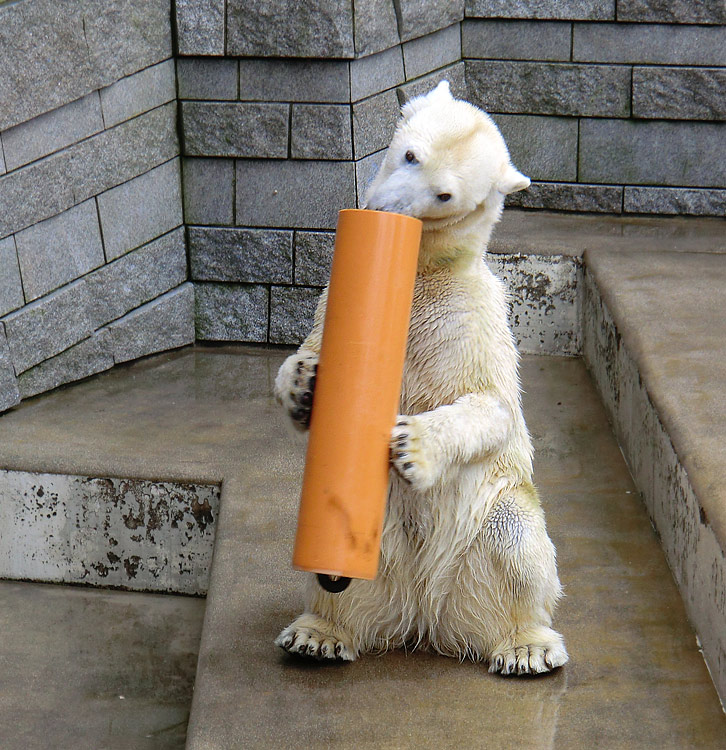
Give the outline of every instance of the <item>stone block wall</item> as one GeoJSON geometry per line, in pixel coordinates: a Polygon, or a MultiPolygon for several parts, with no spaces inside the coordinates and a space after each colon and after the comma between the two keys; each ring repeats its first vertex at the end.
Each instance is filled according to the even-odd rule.
{"type": "Polygon", "coordinates": [[[726,141],[723,122],[726,117],[726,9],[722,0],[672,2],[663,0],[506,0],[468,0],[462,30],[462,47],[470,99],[493,114],[509,144],[515,163],[534,180],[530,189],[510,197],[509,205],[531,208],[616,213],[674,214],[723,216],[726,212],[726,141]]]}
{"type": "MultiPolygon", "coordinates": [[[[490,110],[506,137],[516,165],[534,179],[529,190],[508,197],[509,205],[523,208],[614,213],[722,215],[726,212],[725,96],[726,82],[726,10],[722,0],[450,0],[308,0],[110,0],[101,8],[90,0],[0,2],[0,411],[26,397],[145,354],[200,340],[296,344],[308,329],[318,294],[327,280],[337,210],[360,204],[399,117],[398,92],[423,93],[446,76],[455,92],[490,110]]],[[[539,351],[552,337],[543,320],[519,331],[539,351]]],[[[569,317],[575,308],[568,284],[556,275],[548,277],[569,317]]],[[[515,310],[527,307],[527,291],[510,278],[515,310]]],[[[501,256],[492,265],[520,268],[521,260],[501,256]]],[[[575,353],[580,343],[568,332],[565,351],[575,353]]],[[[577,276],[576,267],[566,263],[563,279],[577,276]]]]}
{"type": "MultiPolygon", "coordinates": [[[[183,188],[192,280],[195,284],[197,339],[297,344],[309,327],[317,296],[327,279],[337,209],[358,204],[381,159],[398,117],[397,89],[419,94],[447,76],[457,92],[491,112],[507,139],[515,164],[534,179],[530,189],[509,197],[508,206],[586,212],[721,215],[726,211],[725,88],[726,13],[721,0],[674,4],[655,0],[471,0],[439,4],[428,0],[324,0],[247,3],[242,0],[177,0],[178,77],[183,145],[183,188]]],[[[511,288],[516,302],[524,302],[527,290],[511,288]]],[[[536,342],[549,335],[543,330],[531,334],[536,342]]],[[[577,351],[573,338],[566,351],[577,351]]]]}
{"type": "Polygon", "coordinates": [[[398,21],[392,2],[378,2],[379,12],[365,3],[338,3],[257,3],[253,14],[239,2],[215,3],[203,13],[199,3],[178,1],[177,16],[180,55],[177,61],[183,156],[183,190],[191,276],[196,291],[196,335],[199,340],[297,344],[307,332],[321,288],[327,281],[338,209],[359,205],[388,144],[399,113],[397,88],[413,96],[430,88],[446,76],[459,96],[467,95],[459,22],[463,17],[463,3],[432,7],[434,18],[418,12],[421,2],[402,3],[398,21]],[[309,39],[293,21],[298,16],[316,30],[309,39]]]}
{"type": "Polygon", "coordinates": [[[180,156],[176,112],[176,85],[169,0],[110,0],[101,7],[89,0],[23,0],[0,6],[0,308],[0,412],[24,398],[111,367],[115,363],[194,341],[193,289],[188,279],[181,193],[180,156]]]}

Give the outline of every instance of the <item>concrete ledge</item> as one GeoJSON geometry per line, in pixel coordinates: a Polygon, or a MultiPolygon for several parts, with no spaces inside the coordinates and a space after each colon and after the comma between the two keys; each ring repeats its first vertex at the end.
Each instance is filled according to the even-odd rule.
{"type": "Polygon", "coordinates": [[[602,397],[638,489],[643,496],[700,643],[721,700],[726,699],[726,483],[726,409],[724,364],[726,349],[721,329],[723,321],[723,285],[726,278],[726,259],[722,255],[610,253],[587,253],[583,289],[583,354],[602,397]],[[704,310],[722,310],[715,318],[704,310]]]}
{"type": "Polygon", "coordinates": [[[4,529],[0,543],[0,578],[71,583],[145,591],[172,592],[198,595],[206,594],[219,506],[219,486],[0,470],[0,528],[4,529]]]}

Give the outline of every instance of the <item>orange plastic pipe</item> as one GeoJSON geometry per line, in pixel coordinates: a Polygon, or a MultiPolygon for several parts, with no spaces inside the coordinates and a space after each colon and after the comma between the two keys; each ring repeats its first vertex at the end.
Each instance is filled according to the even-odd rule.
{"type": "Polygon", "coordinates": [[[352,209],[339,212],[320,356],[318,365],[293,563],[296,569],[351,578],[374,579],[377,573],[381,537],[389,477],[389,441],[399,407],[403,369],[422,225],[420,220],[394,213],[352,209]]]}

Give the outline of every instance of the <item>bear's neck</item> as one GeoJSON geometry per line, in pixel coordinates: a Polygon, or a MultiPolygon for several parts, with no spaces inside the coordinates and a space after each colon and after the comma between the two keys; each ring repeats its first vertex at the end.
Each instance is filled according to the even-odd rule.
{"type": "Polygon", "coordinates": [[[424,225],[418,268],[419,273],[433,272],[448,268],[453,272],[467,268],[475,261],[481,260],[486,250],[494,227],[501,217],[503,202],[503,196],[497,193],[490,196],[474,211],[458,222],[438,228],[428,228],[424,225]]]}

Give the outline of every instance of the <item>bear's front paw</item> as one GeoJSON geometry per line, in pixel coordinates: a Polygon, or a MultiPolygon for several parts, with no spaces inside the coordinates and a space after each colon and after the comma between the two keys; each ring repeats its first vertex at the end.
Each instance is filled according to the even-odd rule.
{"type": "Polygon", "coordinates": [[[423,421],[420,417],[410,416],[399,416],[397,422],[392,431],[390,443],[391,462],[401,477],[409,483],[417,490],[422,491],[432,487],[440,475],[440,471],[431,449],[430,442],[427,438],[423,421]]]}
{"type": "Polygon", "coordinates": [[[275,388],[277,399],[286,409],[295,426],[302,430],[308,429],[310,423],[314,394],[318,362],[318,355],[312,352],[303,350],[288,358],[283,364],[276,379],[275,388]]]}

